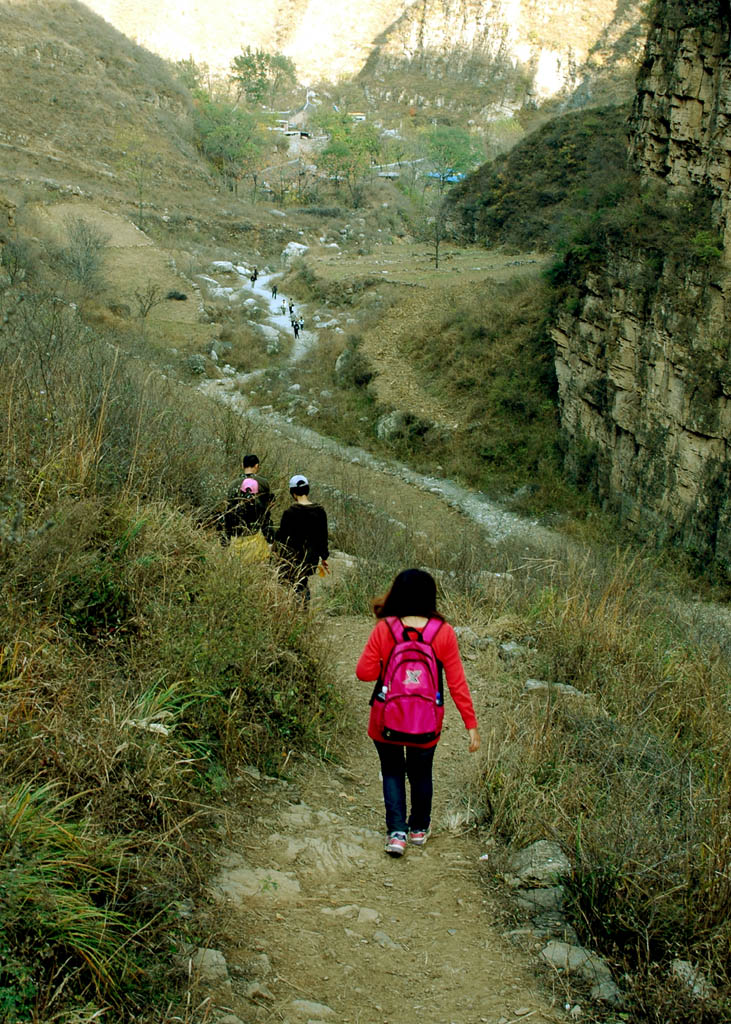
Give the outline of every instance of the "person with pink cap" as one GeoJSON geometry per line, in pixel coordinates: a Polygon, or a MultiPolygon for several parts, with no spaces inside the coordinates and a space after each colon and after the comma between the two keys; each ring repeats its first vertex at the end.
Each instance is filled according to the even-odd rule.
{"type": "Polygon", "coordinates": [[[246,454],[243,460],[243,478],[240,474],[228,490],[227,505],[223,520],[223,528],[226,543],[235,537],[252,536],[261,531],[267,543],[271,543],[274,533],[271,517],[271,507],[275,499],[268,482],[259,472],[259,457],[254,454],[246,454]]]}

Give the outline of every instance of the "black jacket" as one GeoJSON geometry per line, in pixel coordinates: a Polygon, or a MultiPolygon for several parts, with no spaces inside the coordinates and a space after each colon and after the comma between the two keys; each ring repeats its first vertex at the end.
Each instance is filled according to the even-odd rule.
{"type": "Polygon", "coordinates": [[[271,507],[274,501],[274,497],[267,479],[257,474],[247,473],[237,478],[228,490],[226,511],[224,515],[224,532],[228,538],[241,535],[249,535],[261,530],[267,541],[271,543],[274,531],[271,521],[271,507]],[[252,498],[246,498],[241,494],[240,487],[243,480],[249,477],[255,479],[259,482],[259,493],[252,498]]]}
{"type": "Polygon", "coordinates": [[[327,515],[323,507],[315,503],[303,504],[295,502],[284,511],[279,527],[274,538],[277,549],[282,558],[313,572],[320,559],[327,559],[329,554],[327,515]]]}

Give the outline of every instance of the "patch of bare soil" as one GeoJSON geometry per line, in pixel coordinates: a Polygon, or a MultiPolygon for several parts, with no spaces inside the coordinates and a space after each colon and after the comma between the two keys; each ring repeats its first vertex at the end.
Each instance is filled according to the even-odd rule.
{"type": "Polygon", "coordinates": [[[410,372],[405,347],[416,331],[422,337],[431,308],[437,321],[455,303],[455,299],[463,290],[478,291],[484,282],[501,283],[538,275],[546,265],[547,256],[538,252],[521,256],[483,249],[448,247],[436,269],[430,249],[424,245],[398,243],[388,246],[380,246],[367,256],[348,255],[346,261],[326,250],[313,260],[318,275],[329,280],[352,280],[360,276],[377,276],[395,286],[402,299],[377,326],[363,335],[362,349],[376,373],[372,384],[379,402],[455,431],[460,428],[460,412],[441,401],[410,372]]]}
{"type": "Polygon", "coordinates": [[[49,205],[35,205],[24,214],[26,224],[35,234],[52,246],[68,245],[68,220],[81,219],[92,225],[107,242],[103,260],[104,296],[111,307],[127,306],[129,316],[134,317],[139,308],[135,293],[143,294],[150,288],[156,289],[159,299],[147,317],[146,331],[161,341],[184,352],[196,350],[217,333],[217,327],[201,322],[201,304],[199,292],[183,281],[175,266],[181,254],[158,246],[126,216],[110,211],[97,202],[86,200],[68,200],[49,205]],[[187,295],[184,302],[164,298],[170,291],[187,295]]]}
{"type": "MultiPolygon", "coordinates": [[[[550,994],[535,977],[529,960],[509,942],[479,876],[485,864],[470,794],[479,756],[468,755],[466,733],[454,706],[448,708],[447,725],[435,759],[435,801],[432,837],[424,848],[410,848],[402,859],[391,859],[384,851],[383,805],[376,752],[366,734],[368,685],[354,680],[354,665],[372,626],[366,617],[329,620],[333,662],[348,712],[340,742],[343,759],[339,764],[313,762],[296,766],[288,782],[242,774],[244,802],[232,816],[225,855],[210,890],[219,926],[218,940],[233,979],[218,996],[243,1021],[399,1023],[413,1018],[429,1024],[477,1024],[527,1020],[539,1024],[559,1019],[550,994]]],[[[473,693],[479,716],[489,702],[489,684],[473,679],[473,693]]]]}

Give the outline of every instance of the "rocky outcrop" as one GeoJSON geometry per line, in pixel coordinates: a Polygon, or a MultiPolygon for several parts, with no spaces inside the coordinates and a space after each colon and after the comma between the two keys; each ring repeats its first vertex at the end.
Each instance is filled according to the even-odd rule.
{"type": "Polygon", "coordinates": [[[559,5],[547,0],[416,0],[377,40],[366,69],[370,90],[385,92],[384,98],[420,105],[421,96],[412,94],[422,84],[431,94],[442,81],[442,105],[459,106],[460,89],[449,88],[449,79],[459,79],[463,99],[474,103],[474,95],[466,90],[470,83],[478,87],[483,103],[495,113],[528,103],[537,105],[560,95],[566,96],[584,86],[585,101],[600,102],[586,83],[613,60],[620,62],[623,54],[625,72],[629,72],[639,38],[635,30],[640,23],[640,3],[617,4],[614,0],[573,0],[559,5]]]}
{"type": "Polygon", "coordinates": [[[659,256],[638,243],[615,242],[601,271],[588,273],[571,308],[560,313],[554,331],[562,424],[568,438],[568,466],[579,474],[592,473],[601,495],[638,531],[677,541],[703,558],[713,557],[731,567],[731,334],[728,328],[731,296],[731,242],[729,221],[731,176],[731,62],[728,55],[731,26],[727,4],[711,0],[686,3],[670,0],[655,7],[657,20],[649,35],[631,123],[630,157],[646,183],[654,180],[676,210],[706,192],[712,204],[713,222],[723,240],[723,252],[717,260],[712,233],[691,231],[681,254],[659,256]]]}
{"type": "Polygon", "coordinates": [[[218,74],[227,75],[231,60],[245,45],[284,53],[295,61],[302,82],[332,81],[364,71],[363,84],[382,100],[427,102],[443,106],[480,105],[480,93],[488,93],[512,107],[527,98],[537,103],[581,85],[583,95],[594,103],[611,101],[593,94],[590,81],[602,79],[610,68],[626,77],[635,52],[642,0],[569,0],[558,5],[554,0],[367,0],[336,5],[319,0],[250,0],[245,4],[232,4],[226,0],[210,0],[205,4],[180,5],[172,0],[159,0],[154,6],[139,0],[90,0],[87,5],[144,46],[174,61],[192,56],[218,74]]]}

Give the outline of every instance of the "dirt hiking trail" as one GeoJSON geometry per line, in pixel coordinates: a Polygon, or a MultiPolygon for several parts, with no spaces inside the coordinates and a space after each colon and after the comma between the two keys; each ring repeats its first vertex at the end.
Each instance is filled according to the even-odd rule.
{"type": "MultiPolygon", "coordinates": [[[[369,684],[356,681],[353,669],[373,623],[364,616],[325,621],[337,678],[347,711],[340,743],[346,754],[340,766],[312,760],[295,766],[288,780],[263,778],[254,771],[242,777],[240,801],[229,820],[225,856],[211,887],[215,935],[234,982],[215,999],[244,1021],[362,1024],[399,1024],[414,1018],[427,1024],[474,1024],[529,1020],[534,1024],[558,1020],[562,1014],[545,987],[534,977],[529,957],[509,943],[479,873],[489,869],[469,805],[470,784],[478,770],[480,754],[468,755],[467,735],[455,706],[448,702],[445,730],[435,758],[435,798],[432,837],[423,849],[410,847],[403,858],[393,859],[384,852],[384,815],[377,756],[366,734],[369,684]]],[[[478,717],[486,718],[487,683],[471,680],[478,717]]]]}

